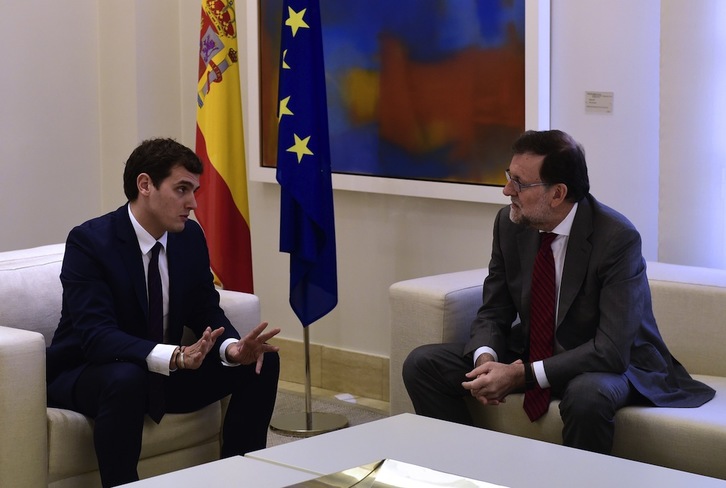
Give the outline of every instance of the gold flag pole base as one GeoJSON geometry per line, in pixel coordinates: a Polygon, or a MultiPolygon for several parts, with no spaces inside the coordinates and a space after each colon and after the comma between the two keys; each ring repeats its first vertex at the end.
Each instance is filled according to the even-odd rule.
{"type": "Polygon", "coordinates": [[[270,426],[272,430],[286,435],[304,437],[312,436],[341,429],[348,426],[348,420],[343,415],[317,412],[303,412],[281,415],[274,418],[270,426]]]}
{"type": "Polygon", "coordinates": [[[273,417],[270,425],[270,429],[286,435],[304,437],[312,436],[344,428],[348,426],[348,420],[344,415],[316,412],[312,412],[311,376],[310,369],[309,346],[309,335],[308,328],[304,326],[305,368],[306,377],[305,390],[305,412],[286,414],[273,417]]]}

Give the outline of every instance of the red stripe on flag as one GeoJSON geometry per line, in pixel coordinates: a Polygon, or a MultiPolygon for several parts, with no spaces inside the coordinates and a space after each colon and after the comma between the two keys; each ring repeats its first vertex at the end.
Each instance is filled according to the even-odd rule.
{"type": "Polygon", "coordinates": [[[237,207],[227,184],[209,159],[204,138],[197,126],[196,152],[204,164],[204,171],[200,179],[200,188],[198,192],[199,207],[195,210],[195,215],[205,231],[207,238],[212,269],[219,279],[225,289],[253,293],[253,280],[250,227],[237,207]]]}

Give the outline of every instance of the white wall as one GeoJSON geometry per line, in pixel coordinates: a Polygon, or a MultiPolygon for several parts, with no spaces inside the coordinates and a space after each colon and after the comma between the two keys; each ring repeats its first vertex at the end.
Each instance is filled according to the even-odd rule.
{"type": "MultiPolygon", "coordinates": [[[[62,241],[73,225],[122,204],[121,177],[124,160],[142,138],[171,135],[193,148],[199,5],[196,1],[101,0],[65,1],[39,0],[27,12],[22,3],[0,0],[0,38],[5,68],[0,74],[0,89],[5,97],[0,115],[0,195],[0,251],[62,241]]],[[[672,205],[682,208],[696,188],[710,191],[696,193],[702,204],[722,206],[710,219],[723,227],[723,202],[713,193],[723,186],[723,174],[701,173],[707,154],[670,156],[673,149],[659,142],[659,130],[682,131],[681,116],[660,107],[664,119],[659,122],[659,104],[666,104],[658,89],[671,90],[659,75],[659,66],[679,65],[669,47],[660,58],[661,4],[660,0],[552,0],[552,125],[570,132],[586,146],[594,195],[630,217],[643,234],[645,257],[656,260],[659,250],[659,227],[669,227],[672,205]],[[613,114],[586,114],[584,108],[584,91],[614,91],[615,101],[613,114]],[[671,196],[679,183],[689,195],[671,196]],[[720,178],[722,183],[704,187],[704,182],[720,178]]],[[[311,342],[385,356],[390,350],[387,288],[394,281],[423,275],[486,266],[491,246],[491,228],[497,205],[342,191],[335,192],[339,269],[340,306],[311,328],[311,342]]],[[[273,183],[249,183],[256,293],[261,297],[264,318],[281,327],[285,338],[302,339],[302,330],[287,304],[288,257],[278,252],[279,190],[273,183]]],[[[713,9],[719,0],[671,0],[663,3],[663,35],[677,31],[682,15],[671,6],[686,8],[704,1],[713,9]]],[[[689,262],[694,256],[680,251],[672,262],[689,262]]],[[[690,101],[690,88],[682,86],[678,99],[690,101]]],[[[722,55],[704,58],[703,70],[722,55]]],[[[709,157],[724,159],[717,144],[709,157]]],[[[689,242],[681,235],[676,240],[688,251],[689,242]]],[[[675,239],[660,235],[660,247],[675,239]]],[[[237,12],[242,26],[245,19],[240,2],[237,12]]],[[[695,49],[689,59],[705,56],[695,49]]],[[[256,122],[245,113],[247,127],[256,122]]],[[[708,35],[723,36],[714,28],[708,35]]],[[[711,122],[719,123],[714,112],[711,122]]]]}
{"type": "Polygon", "coordinates": [[[0,43],[2,47],[0,77],[0,208],[0,251],[64,240],[71,226],[98,213],[101,199],[101,177],[100,156],[97,22],[97,0],[80,0],[73,2],[40,1],[31,3],[2,0],[0,11],[0,43]]]}
{"type": "Polygon", "coordinates": [[[663,52],[661,83],[661,191],[664,196],[660,202],[659,258],[663,261],[726,269],[726,3],[721,0],[700,0],[696,2],[665,1],[662,8],[663,52]]]}
{"type": "Polygon", "coordinates": [[[592,194],[606,204],[625,214],[640,231],[643,239],[643,252],[647,259],[656,260],[658,248],[659,102],[660,24],[660,0],[576,0],[552,0],[551,127],[565,130],[582,143],[586,151],[592,194]],[[614,92],[613,113],[585,113],[585,91],[614,92]]]}

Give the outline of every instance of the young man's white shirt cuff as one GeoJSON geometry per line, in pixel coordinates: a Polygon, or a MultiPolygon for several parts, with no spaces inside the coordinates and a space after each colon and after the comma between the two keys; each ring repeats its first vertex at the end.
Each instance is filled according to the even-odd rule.
{"type": "MultiPolygon", "coordinates": [[[[157,344],[146,358],[147,368],[151,372],[169,376],[172,371],[176,371],[176,369],[172,370],[169,367],[174,351],[178,346],[167,344],[157,344]]],[[[222,362],[225,366],[232,367],[238,366],[238,364],[231,363],[227,360],[225,352],[227,347],[236,341],[236,339],[230,338],[223,342],[219,349],[219,355],[222,362]]]]}
{"type": "Polygon", "coordinates": [[[168,377],[171,371],[169,365],[174,351],[178,346],[167,344],[157,344],[146,358],[147,367],[150,372],[161,374],[168,377]]]}
{"type": "Polygon", "coordinates": [[[230,339],[225,340],[220,347],[219,352],[220,358],[223,365],[230,367],[234,367],[239,366],[239,364],[231,363],[227,360],[226,354],[226,350],[229,345],[238,341],[232,338],[228,338],[230,339]]]}

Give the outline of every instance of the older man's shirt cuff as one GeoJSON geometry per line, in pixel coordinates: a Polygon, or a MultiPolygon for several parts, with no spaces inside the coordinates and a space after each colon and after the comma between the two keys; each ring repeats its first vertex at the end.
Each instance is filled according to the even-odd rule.
{"type": "Polygon", "coordinates": [[[498,357],[496,353],[491,347],[487,346],[483,346],[476,349],[473,356],[474,364],[474,366],[476,366],[476,362],[479,356],[483,354],[488,353],[492,355],[494,359],[494,361],[498,361],[498,357]]]}
{"type": "Polygon", "coordinates": [[[533,363],[532,362],[532,366],[535,377],[539,385],[543,389],[550,388],[550,384],[546,375],[543,364],[543,361],[537,361],[533,363]]]}

